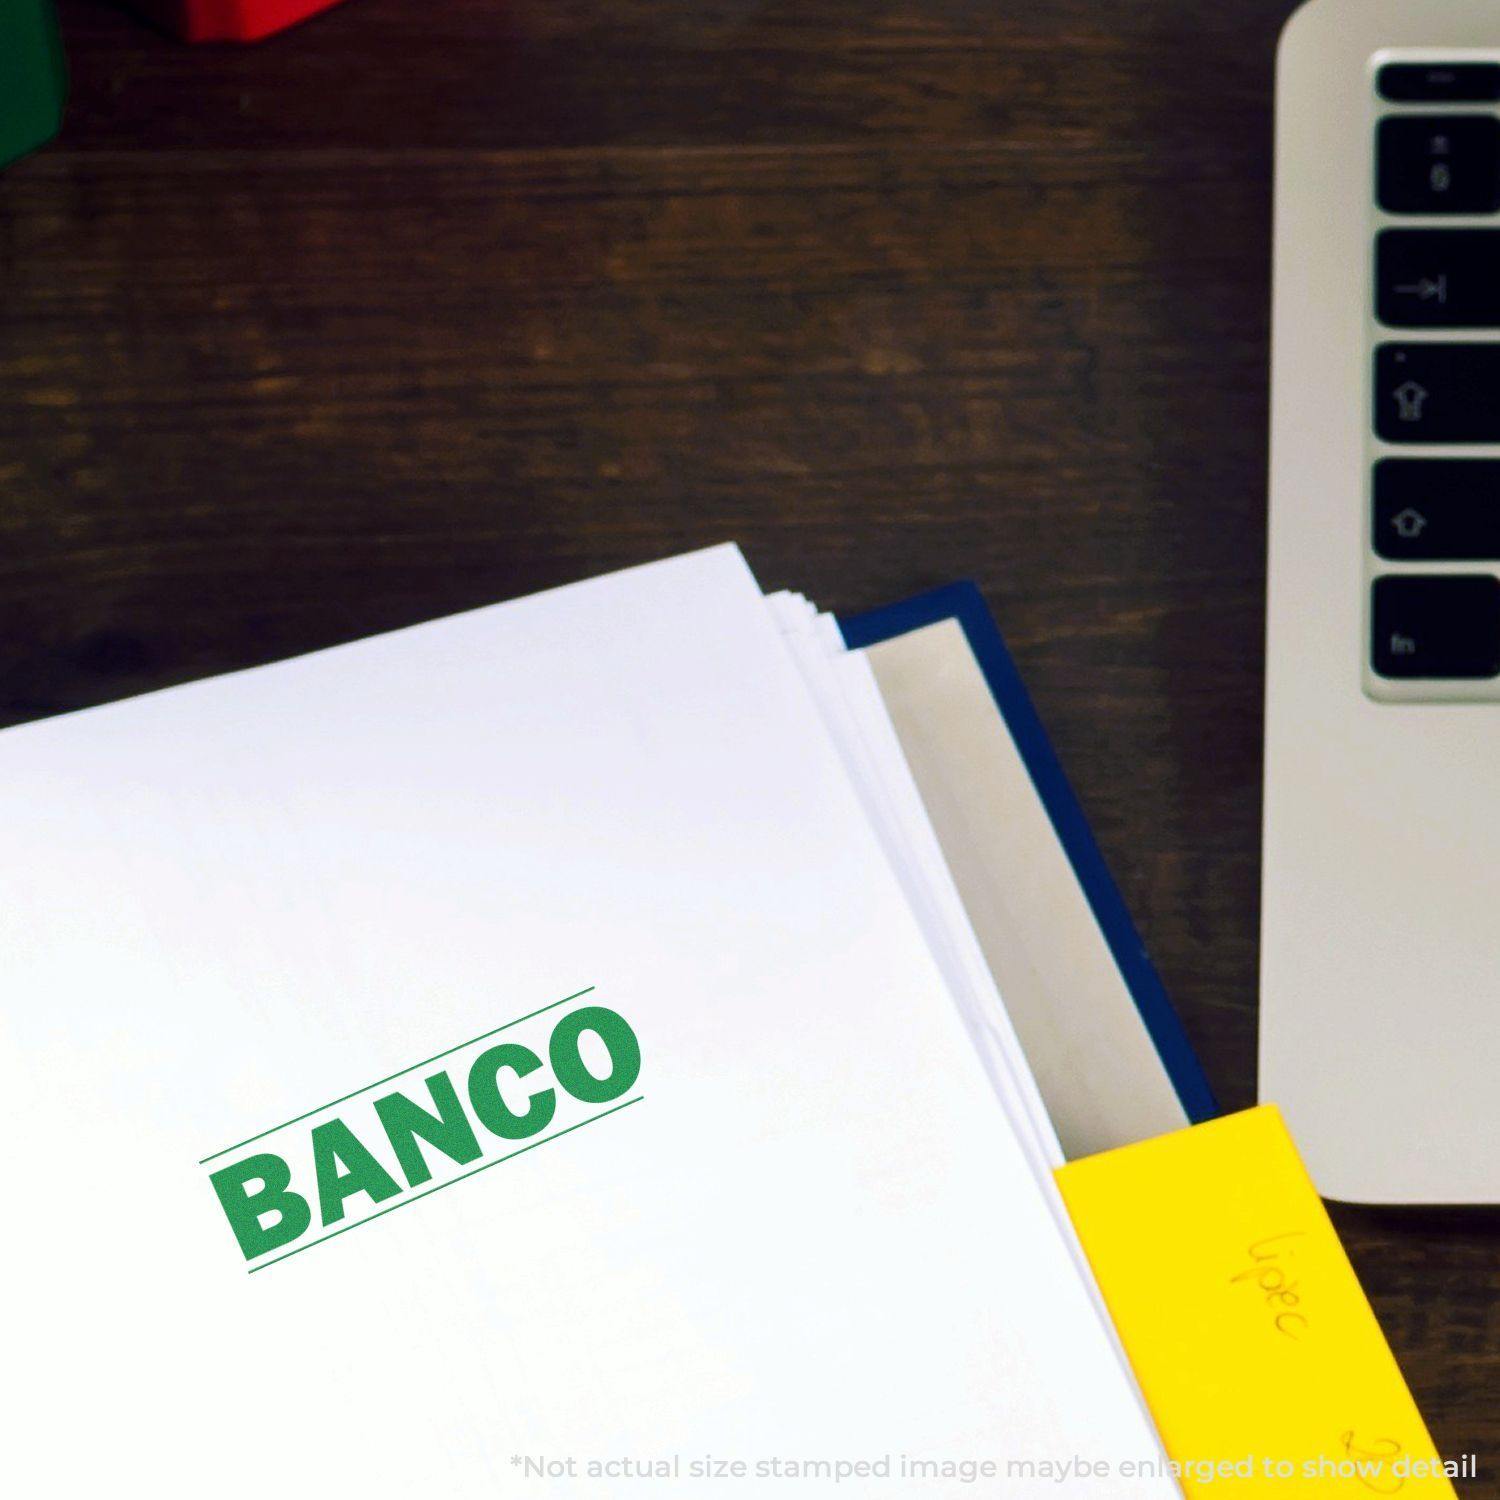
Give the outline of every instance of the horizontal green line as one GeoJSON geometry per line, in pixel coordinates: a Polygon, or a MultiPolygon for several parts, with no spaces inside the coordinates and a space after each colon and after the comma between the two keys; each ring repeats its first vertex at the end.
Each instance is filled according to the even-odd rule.
{"type": "Polygon", "coordinates": [[[328,1109],[422,1067],[430,1064],[485,1039],[593,992],[595,985],[582,990],[501,1025],[432,1056],[305,1112],[199,1160],[198,1165],[203,1165],[328,1109]]]}
{"type": "Polygon", "coordinates": [[[400,1202],[270,1260],[248,1269],[248,1274],[253,1274],[365,1225],[464,1180],[551,1142],[641,1101],[644,1096],[637,1096],[596,1115],[567,1127],[551,1135],[481,1165],[425,1191],[405,1198],[400,1202]]]}

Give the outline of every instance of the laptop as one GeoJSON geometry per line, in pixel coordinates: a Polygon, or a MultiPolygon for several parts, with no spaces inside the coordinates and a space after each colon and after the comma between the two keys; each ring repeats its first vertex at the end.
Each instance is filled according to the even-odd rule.
{"type": "Polygon", "coordinates": [[[1288,22],[1278,59],[1260,1062],[1260,1097],[1281,1104],[1324,1196],[1371,1204],[1464,1204],[1500,1202],[1500,1195],[1500,664],[1500,2],[1487,0],[1312,0],[1288,22]]]}

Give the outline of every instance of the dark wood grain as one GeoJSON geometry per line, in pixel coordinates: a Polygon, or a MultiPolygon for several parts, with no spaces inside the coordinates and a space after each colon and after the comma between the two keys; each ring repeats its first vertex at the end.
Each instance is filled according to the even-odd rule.
{"type": "MultiPolygon", "coordinates": [[[[727,537],[741,540],[767,586],[796,585],[833,608],[865,607],[956,576],[974,576],[990,597],[1126,896],[1226,1104],[1253,1100],[1272,51],[1289,0],[488,0],[358,0],[260,48],[186,49],[98,0],[62,0],[75,92],[61,142],[0,177],[0,717],[8,723],[303,650],[727,537]]],[[[1339,1224],[1443,1449],[1479,1453],[1491,1480],[1500,1452],[1500,1220],[1339,1210],[1339,1224]]]]}

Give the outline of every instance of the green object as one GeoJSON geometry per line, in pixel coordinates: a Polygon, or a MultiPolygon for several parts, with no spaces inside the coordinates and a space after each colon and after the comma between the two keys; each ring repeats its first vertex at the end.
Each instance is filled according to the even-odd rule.
{"type": "Polygon", "coordinates": [[[60,126],[66,87],[66,68],[53,0],[0,0],[0,167],[51,139],[60,126]]]}

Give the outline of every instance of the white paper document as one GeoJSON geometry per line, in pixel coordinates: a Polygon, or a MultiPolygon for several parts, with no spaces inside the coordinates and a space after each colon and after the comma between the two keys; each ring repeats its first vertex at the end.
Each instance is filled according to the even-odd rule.
{"type": "Polygon", "coordinates": [[[1057,1143],[873,692],[803,607],[767,603],[737,550],[725,546],[298,659],[0,733],[0,1126],[8,1143],[1,1243],[0,1492],[19,1497],[506,1497],[955,1495],[1169,1497],[1173,1480],[1118,1474],[1162,1452],[1050,1184],[1057,1143]],[[1115,1478],[1037,1478],[1025,1465],[1113,1463],[1115,1478]]]}

